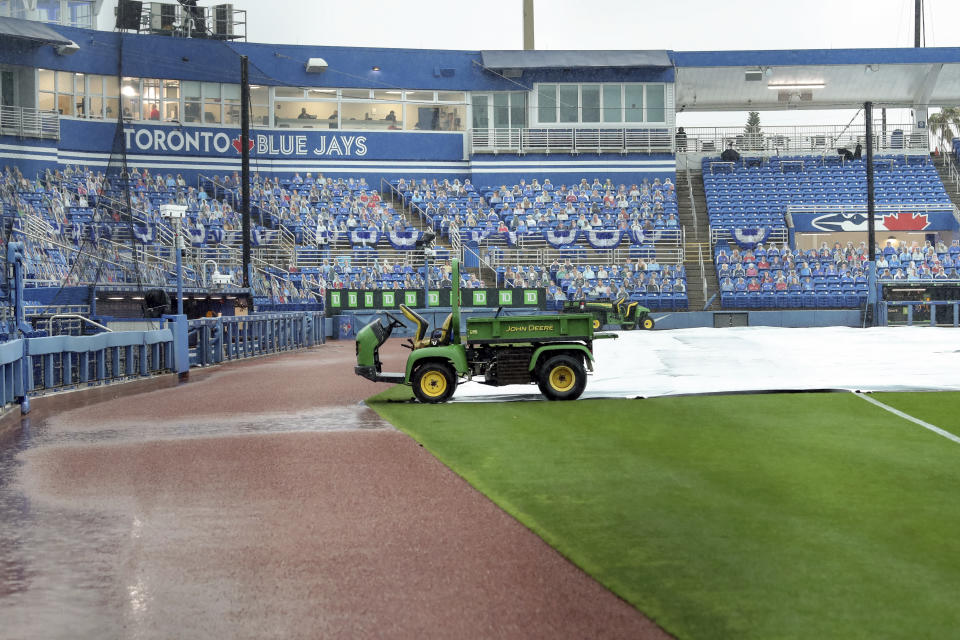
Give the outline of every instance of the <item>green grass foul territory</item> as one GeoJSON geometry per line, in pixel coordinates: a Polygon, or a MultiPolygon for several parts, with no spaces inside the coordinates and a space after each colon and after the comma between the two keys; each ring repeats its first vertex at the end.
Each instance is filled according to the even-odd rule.
{"type": "MultiPolygon", "coordinates": [[[[956,596],[960,591],[960,446],[848,393],[741,395],[563,402],[458,403],[432,406],[385,401],[411,396],[407,387],[396,387],[369,400],[371,406],[588,573],[681,639],[746,638],[955,638],[960,625],[956,596]]],[[[960,403],[958,394],[877,394],[877,398],[944,428],[957,425],[960,403]]]]}

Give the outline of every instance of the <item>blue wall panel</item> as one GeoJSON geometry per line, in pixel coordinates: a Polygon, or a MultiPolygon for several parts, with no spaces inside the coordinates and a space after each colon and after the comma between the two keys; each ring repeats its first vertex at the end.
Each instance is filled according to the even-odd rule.
{"type": "Polygon", "coordinates": [[[45,169],[56,167],[57,159],[57,145],[56,141],[14,137],[15,136],[0,136],[0,167],[11,166],[17,166],[26,177],[32,178],[45,169]]]}
{"type": "MultiPolygon", "coordinates": [[[[255,130],[251,131],[251,171],[265,174],[322,173],[327,176],[352,175],[378,181],[380,176],[462,178],[468,176],[469,166],[463,155],[463,135],[457,133],[378,132],[335,130],[255,130]]],[[[198,175],[229,174],[240,171],[239,131],[231,128],[166,125],[136,123],[127,127],[125,134],[128,165],[157,172],[180,174],[189,179],[198,175]]],[[[62,119],[59,155],[50,159],[64,164],[79,164],[101,169],[107,165],[115,128],[113,123],[62,119]]]]}

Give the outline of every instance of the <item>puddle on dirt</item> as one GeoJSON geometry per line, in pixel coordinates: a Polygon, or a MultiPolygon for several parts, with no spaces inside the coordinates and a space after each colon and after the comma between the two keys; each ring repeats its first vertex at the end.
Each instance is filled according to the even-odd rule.
{"type": "Polygon", "coordinates": [[[212,418],[208,416],[194,420],[147,421],[135,425],[122,420],[103,422],[94,425],[73,423],[69,416],[50,418],[34,439],[32,446],[52,444],[87,444],[107,442],[124,442],[132,440],[143,440],[292,432],[324,432],[363,429],[394,429],[363,403],[350,406],[331,407],[294,414],[277,413],[238,417],[212,418]]]}
{"type": "Polygon", "coordinates": [[[135,582],[127,584],[117,576],[130,573],[122,567],[121,551],[133,534],[129,519],[119,518],[108,509],[74,508],[69,504],[35,499],[24,489],[20,475],[24,465],[24,455],[43,447],[129,443],[241,435],[339,431],[355,429],[393,429],[370,409],[361,404],[350,406],[325,408],[298,414],[255,415],[225,419],[204,418],[194,421],[127,423],[120,421],[99,425],[82,425],[71,431],[68,415],[53,416],[46,421],[24,418],[20,432],[0,441],[0,638],[163,637],[163,631],[146,629],[137,621],[139,601],[149,600],[135,582]]]}

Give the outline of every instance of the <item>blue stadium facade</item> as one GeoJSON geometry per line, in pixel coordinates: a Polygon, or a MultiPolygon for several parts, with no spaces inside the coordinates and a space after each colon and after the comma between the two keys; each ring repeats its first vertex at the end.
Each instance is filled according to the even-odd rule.
{"type": "MultiPolygon", "coordinates": [[[[16,72],[20,104],[60,111],[59,140],[32,140],[17,136],[0,137],[0,158],[17,161],[26,173],[74,162],[94,167],[107,163],[117,111],[122,107],[131,119],[125,135],[129,165],[162,172],[219,174],[239,170],[238,119],[240,56],[249,56],[253,90],[252,169],[265,174],[288,175],[306,171],[363,176],[371,183],[402,176],[472,179],[476,185],[511,183],[533,171],[556,181],[624,173],[625,181],[673,175],[673,61],[666,51],[650,57],[649,67],[603,66],[630,63],[595,54],[588,67],[573,69],[548,67],[513,71],[484,65],[485,52],[267,45],[114,33],[57,26],[57,32],[77,43],[79,51],[69,56],[58,55],[54,47],[10,38],[0,44],[0,63],[16,72]],[[607,100],[593,115],[559,113],[547,118],[546,93],[530,93],[532,86],[575,87],[587,82],[607,100]],[[540,139],[491,141],[470,133],[479,130],[537,129],[529,114],[544,114],[540,139]],[[306,60],[320,57],[330,66],[322,73],[307,72],[306,60]],[[620,124],[619,140],[599,140],[600,124],[605,130],[620,124]],[[162,113],[151,120],[153,104],[162,113]],[[312,118],[296,118],[303,108],[312,118]],[[572,142],[574,127],[581,140],[572,142]]],[[[554,103],[564,105],[563,94],[554,103]]]]}
{"type": "MultiPolygon", "coordinates": [[[[385,273],[382,260],[392,250],[410,250],[427,226],[497,287],[515,279],[523,287],[542,287],[555,303],[608,285],[655,309],[687,309],[687,285],[700,289],[699,305],[720,291],[687,280],[695,259],[686,244],[699,224],[700,272],[723,247],[789,243],[793,252],[819,235],[844,244],[852,238],[829,235],[865,229],[865,171],[861,160],[841,166],[836,149],[865,141],[862,125],[821,132],[751,134],[743,130],[685,137],[675,125],[681,111],[855,108],[866,100],[913,109],[913,123],[878,135],[875,145],[890,173],[879,181],[883,224],[903,242],[950,243],[957,229],[957,211],[928,160],[927,106],[960,101],[960,48],[696,52],[650,51],[458,51],[277,45],[57,27],[24,37],[22,21],[3,19],[8,36],[0,40],[0,164],[16,165],[27,178],[68,167],[87,167],[94,173],[125,166],[162,177],[131,234],[157,247],[158,279],[170,278],[171,235],[158,215],[159,204],[183,197],[189,201],[197,274],[217,247],[229,249],[221,261],[233,265],[238,244],[235,217],[237,179],[242,147],[250,147],[256,214],[255,245],[276,251],[268,298],[299,299],[288,291],[307,279],[312,300],[330,288],[419,289],[443,278],[406,254],[404,269],[385,273]],[[685,180],[702,169],[707,190],[699,220],[680,220],[677,160],[682,157],[685,180]],[[563,279],[545,268],[555,258],[606,264],[613,276],[586,280],[583,293],[576,272],[563,279]],[[248,141],[240,138],[240,58],[249,59],[252,127],[248,141]],[[730,168],[714,161],[728,139],[754,160],[730,168]],[[319,177],[357,181],[314,199],[309,193],[319,177]],[[654,277],[629,278],[635,262],[652,259],[667,266],[654,277]],[[379,208],[368,229],[353,226],[368,206],[379,208]],[[545,182],[582,188],[576,195],[539,187],[545,182]],[[198,195],[225,202],[208,216],[198,195]],[[392,203],[367,202],[367,190],[382,191],[392,203]],[[500,199],[503,184],[518,198],[500,199]]],[[[848,283],[843,273],[810,276],[810,295],[787,305],[787,292],[800,291],[799,264],[758,272],[751,298],[724,305],[753,308],[859,308],[866,302],[859,252],[850,247],[829,259],[857,263],[848,283]]],[[[104,233],[130,240],[92,210],[75,206],[64,216],[51,216],[43,196],[20,191],[19,199],[50,224],[53,241],[67,244],[104,233]]],[[[948,252],[928,251],[916,277],[934,279],[948,252]]],[[[117,281],[128,282],[140,258],[117,248],[117,281]]],[[[70,269],[77,258],[65,256],[54,261],[70,269]]],[[[950,258],[945,277],[960,280],[950,258]]]]}

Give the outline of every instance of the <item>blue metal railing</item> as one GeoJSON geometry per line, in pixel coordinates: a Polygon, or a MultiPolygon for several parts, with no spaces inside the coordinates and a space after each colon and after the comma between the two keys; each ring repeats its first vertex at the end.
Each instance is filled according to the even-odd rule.
{"type": "Polygon", "coordinates": [[[227,361],[279,353],[325,343],[323,312],[299,312],[196,319],[189,321],[190,335],[190,366],[207,366],[227,361]]]}
{"type": "Polygon", "coordinates": [[[31,338],[26,340],[25,356],[30,358],[27,383],[30,391],[53,391],[93,383],[106,383],[162,373],[172,370],[174,336],[169,327],[158,330],[140,331],[106,332],[88,336],[71,336],[67,335],[31,338]]]}
{"type": "Polygon", "coordinates": [[[17,339],[0,344],[0,405],[5,406],[24,396],[24,373],[25,369],[23,365],[26,343],[26,339],[17,339]]]}
{"type": "Polygon", "coordinates": [[[206,366],[228,361],[295,350],[325,343],[323,312],[300,312],[188,320],[183,316],[165,316],[164,328],[144,331],[109,331],[87,336],[64,335],[22,338],[0,343],[0,409],[19,401],[23,412],[29,412],[29,397],[50,392],[125,381],[165,373],[184,373],[192,366],[206,366]]]}
{"type": "Polygon", "coordinates": [[[0,344],[0,405],[5,406],[19,400],[23,403],[25,412],[29,410],[29,396],[42,393],[98,384],[104,384],[175,371],[175,323],[162,329],[149,331],[106,332],[88,336],[74,336],[68,335],[22,338],[0,344]]]}
{"type": "Polygon", "coordinates": [[[879,306],[880,326],[900,325],[911,326],[915,324],[926,324],[930,326],[945,326],[960,327],[960,301],[949,301],[939,300],[931,301],[881,300],[879,306]]]}

